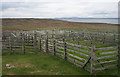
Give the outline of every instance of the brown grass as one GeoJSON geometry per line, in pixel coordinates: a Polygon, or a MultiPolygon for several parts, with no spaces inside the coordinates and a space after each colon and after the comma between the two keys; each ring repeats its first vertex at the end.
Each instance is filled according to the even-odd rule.
{"type": "Polygon", "coordinates": [[[5,31],[21,30],[36,30],[51,29],[86,29],[84,28],[91,29],[116,29],[118,28],[117,25],[110,24],[106,24],[92,23],[86,23],[74,22],[70,22],[61,20],[49,19],[31,19],[33,18],[29,19],[22,18],[20,19],[2,19],[2,30],[5,31]]]}

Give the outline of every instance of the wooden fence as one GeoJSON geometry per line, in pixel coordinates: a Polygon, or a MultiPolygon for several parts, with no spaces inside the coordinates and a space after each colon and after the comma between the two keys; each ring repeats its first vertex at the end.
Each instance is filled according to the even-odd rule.
{"type": "Polygon", "coordinates": [[[96,72],[95,71],[107,69],[111,68],[118,67],[120,64],[118,60],[120,59],[120,51],[118,50],[118,46],[109,47],[105,47],[99,48],[95,47],[95,45],[91,43],[91,46],[87,46],[75,44],[68,42],[66,42],[65,37],[62,37],[62,40],[57,39],[57,36],[56,38],[52,35],[44,34],[46,35],[38,35],[35,31],[33,34],[29,34],[20,32],[18,36],[14,33],[10,33],[12,34],[8,37],[5,37],[2,41],[3,45],[2,46],[2,52],[9,52],[10,54],[17,53],[24,53],[22,54],[31,53],[36,53],[40,51],[43,51],[50,54],[58,56],[61,58],[66,60],[70,62],[79,67],[84,69],[92,74],[96,72]]]}

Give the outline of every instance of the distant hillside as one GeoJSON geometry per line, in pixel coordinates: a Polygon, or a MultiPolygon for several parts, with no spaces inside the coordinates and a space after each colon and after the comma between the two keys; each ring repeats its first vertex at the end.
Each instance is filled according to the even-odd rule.
{"type": "Polygon", "coordinates": [[[108,24],[102,24],[94,23],[96,24],[90,23],[86,23],[74,22],[70,22],[61,20],[49,19],[40,19],[26,18],[27,19],[23,18],[18,18],[20,19],[16,18],[17,19],[13,18],[12,19],[8,18],[4,18],[6,19],[2,19],[2,27],[3,31],[16,30],[31,30],[35,29],[39,30],[44,29],[55,29],[53,28],[62,29],[68,29],[66,28],[73,29],[78,29],[85,28],[100,29],[104,29],[113,28],[117,28],[117,26],[108,24]]]}

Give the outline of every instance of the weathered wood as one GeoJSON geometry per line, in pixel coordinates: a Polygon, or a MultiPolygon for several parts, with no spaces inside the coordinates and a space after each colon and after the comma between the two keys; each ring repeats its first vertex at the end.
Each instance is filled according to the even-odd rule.
{"type": "Polygon", "coordinates": [[[98,51],[109,50],[117,49],[119,47],[117,46],[113,47],[108,47],[95,49],[95,51],[98,51]]]}
{"type": "Polygon", "coordinates": [[[67,53],[66,52],[66,42],[64,42],[64,59],[68,58],[66,56],[67,53]]]}
{"type": "Polygon", "coordinates": [[[92,46],[91,51],[91,64],[90,73],[93,74],[94,70],[93,71],[94,65],[93,66],[94,62],[94,53],[95,45],[92,44],[91,48],[92,46]]]}
{"type": "Polygon", "coordinates": [[[64,47],[64,44],[56,43],[56,45],[64,47]]]}
{"type": "Polygon", "coordinates": [[[25,53],[25,46],[24,41],[25,39],[23,35],[22,36],[22,50],[24,55],[25,53]]]}
{"type": "Polygon", "coordinates": [[[97,60],[110,58],[117,57],[119,55],[112,55],[110,56],[106,56],[97,58],[97,60]]]}
{"type": "Polygon", "coordinates": [[[117,62],[119,60],[112,60],[110,61],[106,61],[98,63],[93,64],[95,65],[105,64],[117,62]]]}
{"type": "Polygon", "coordinates": [[[104,66],[104,69],[103,67],[99,68],[95,68],[96,72],[98,70],[110,69],[111,68],[117,67],[117,64],[113,65],[104,66]]]}
{"type": "Polygon", "coordinates": [[[58,48],[56,51],[63,53],[65,52],[60,50],[58,48]]]}
{"type": "Polygon", "coordinates": [[[86,50],[80,49],[75,47],[69,46],[66,47],[68,48],[75,49],[76,50],[87,53],[92,53],[86,50]]]}
{"type": "Polygon", "coordinates": [[[60,49],[64,49],[64,47],[56,46],[56,48],[60,49]]]}
{"type": "Polygon", "coordinates": [[[11,55],[13,53],[12,50],[11,38],[10,36],[9,39],[9,51],[11,55]]]}
{"type": "Polygon", "coordinates": [[[112,51],[108,52],[103,52],[99,53],[99,55],[103,55],[108,54],[118,53],[118,51],[112,51]]]}
{"type": "Polygon", "coordinates": [[[12,49],[13,51],[16,50],[21,50],[19,51],[23,50],[19,48],[16,48],[12,49]]]}
{"type": "Polygon", "coordinates": [[[86,71],[91,72],[89,69],[85,68],[84,68],[86,71]]]}
{"type": "Polygon", "coordinates": [[[53,53],[55,56],[56,52],[56,45],[55,47],[56,43],[56,40],[54,38],[53,43],[53,53]]]}
{"type": "Polygon", "coordinates": [[[42,50],[41,39],[40,37],[39,41],[39,45],[40,51],[42,50]]]}
{"type": "Polygon", "coordinates": [[[62,54],[58,53],[55,54],[58,55],[62,57],[63,59],[64,56],[62,54]]]}
{"type": "Polygon", "coordinates": [[[84,61],[87,61],[85,59],[77,56],[73,55],[69,53],[66,54],[70,56],[71,56],[77,59],[84,61]]]}
{"type": "Polygon", "coordinates": [[[81,48],[90,49],[92,49],[90,47],[79,45],[66,42],[66,44],[70,45],[81,48]]]}
{"type": "Polygon", "coordinates": [[[120,40],[118,43],[118,74],[120,74],[120,40]]]}
{"type": "Polygon", "coordinates": [[[45,51],[48,52],[48,38],[46,38],[45,47],[45,51]]]}
{"type": "Polygon", "coordinates": [[[68,51],[81,55],[87,57],[88,57],[90,56],[83,53],[79,52],[78,52],[74,50],[67,49],[68,51]]]}
{"type": "Polygon", "coordinates": [[[83,67],[81,65],[74,63],[74,65],[76,65],[78,67],[83,67]]]}
{"type": "Polygon", "coordinates": [[[69,62],[74,64],[74,59],[73,59],[69,57],[67,57],[67,61],[69,61],[69,62]]]}
{"type": "Polygon", "coordinates": [[[59,43],[63,43],[65,42],[61,41],[56,40],[56,44],[58,42],[59,43]]]}
{"type": "Polygon", "coordinates": [[[75,62],[82,65],[83,66],[85,64],[77,60],[74,60],[74,62],[75,62]]]}
{"type": "Polygon", "coordinates": [[[34,43],[35,53],[37,53],[37,35],[35,30],[34,32],[34,43]]]}

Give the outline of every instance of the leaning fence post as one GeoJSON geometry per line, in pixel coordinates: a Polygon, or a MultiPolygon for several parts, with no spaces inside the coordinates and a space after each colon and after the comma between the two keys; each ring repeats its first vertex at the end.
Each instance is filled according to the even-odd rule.
{"type": "Polygon", "coordinates": [[[94,53],[95,45],[93,44],[91,44],[91,68],[90,73],[93,74],[94,70],[94,53]]]}
{"type": "Polygon", "coordinates": [[[11,41],[11,37],[9,37],[9,49],[11,55],[12,53],[12,46],[11,41]]]}

